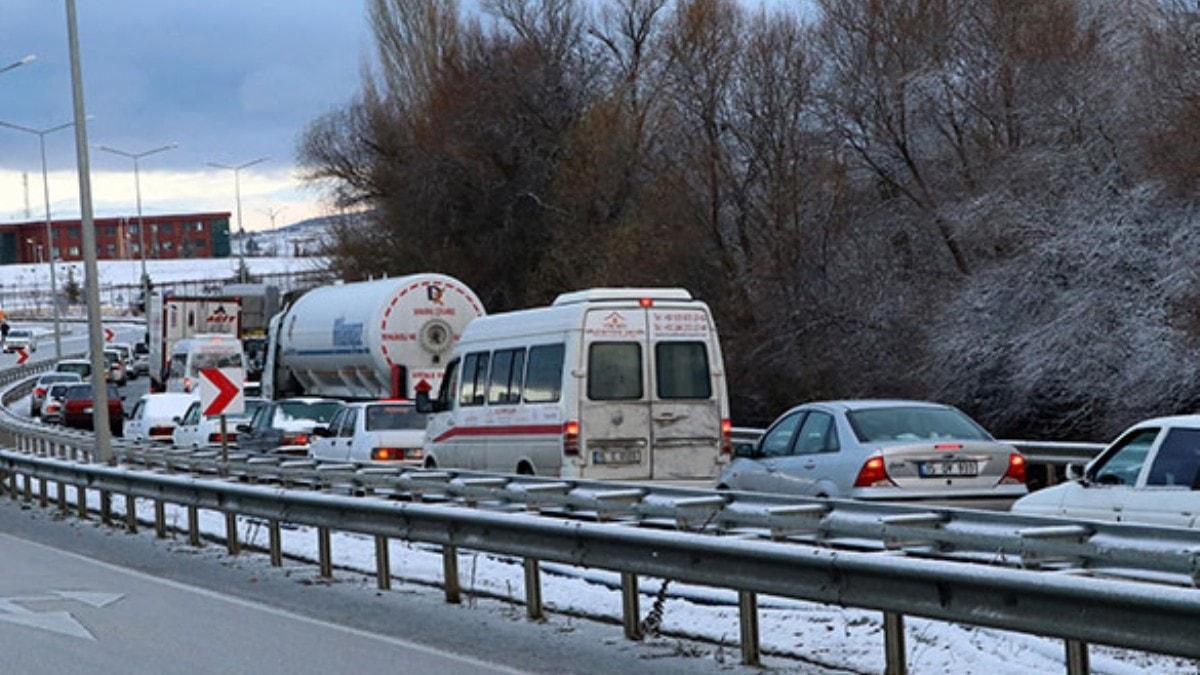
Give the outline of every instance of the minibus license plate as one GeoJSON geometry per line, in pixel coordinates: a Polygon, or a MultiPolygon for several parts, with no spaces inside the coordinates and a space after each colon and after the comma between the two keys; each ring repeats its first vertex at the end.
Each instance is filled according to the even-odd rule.
{"type": "Polygon", "coordinates": [[[974,461],[938,461],[936,462],[925,462],[921,464],[919,473],[923,477],[973,477],[978,475],[978,463],[974,461]]]}
{"type": "Polygon", "coordinates": [[[641,462],[641,451],[636,449],[629,450],[614,450],[592,451],[592,460],[593,464],[636,464],[641,462]]]}

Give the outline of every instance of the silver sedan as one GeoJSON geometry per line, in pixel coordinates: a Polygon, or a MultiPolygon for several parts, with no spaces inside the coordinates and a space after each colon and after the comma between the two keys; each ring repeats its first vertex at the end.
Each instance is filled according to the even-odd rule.
{"type": "Polygon", "coordinates": [[[897,400],[848,400],[810,403],[793,408],[776,420],[753,446],[742,447],[717,480],[718,489],[863,499],[1011,499],[1025,495],[1025,460],[1014,447],[996,441],[976,422],[952,406],[926,402],[897,400]]]}

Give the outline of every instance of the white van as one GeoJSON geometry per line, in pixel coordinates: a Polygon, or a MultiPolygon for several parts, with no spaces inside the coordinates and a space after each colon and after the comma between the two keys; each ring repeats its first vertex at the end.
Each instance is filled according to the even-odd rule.
{"type": "Polygon", "coordinates": [[[419,409],[431,413],[426,432],[426,466],[601,479],[712,479],[729,458],[732,448],[725,375],[717,333],[709,308],[682,289],[600,289],[561,294],[552,306],[475,318],[465,329],[448,364],[436,400],[418,391],[419,409]]]}
{"type": "Polygon", "coordinates": [[[198,390],[199,371],[204,368],[245,368],[245,359],[241,342],[232,336],[221,334],[208,334],[180,340],[175,343],[170,354],[166,383],[166,391],[188,393],[198,390]]]}

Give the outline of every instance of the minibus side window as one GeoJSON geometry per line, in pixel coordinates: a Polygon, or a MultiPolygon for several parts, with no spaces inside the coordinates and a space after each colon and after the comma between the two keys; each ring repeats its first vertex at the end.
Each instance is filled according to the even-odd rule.
{"type": "Polygon", "coordinates": [[[496,351],[493,355],[490,381],[488,391],[488,404],[498,405],[513,404],[520,402],[524,365],[525,349],[511,349],[507,350],[496,351]]]}
{"type": "Polygon", "coordinates": [[[655,354],[657,390],[659,399],[709,399],[712,393],[707,351],[704,342],[660,342],[655,345],[655,354]]]}
{"type": "Polygon", "coordinates": [[[565,346],[561,344],[530,347],[526,371],[524,399],[526,403],[552,403],[560,400],[565,346]]]}
{"type": "Polygon", "coordinates": [[[460,406],[475,406],[484,404],[488,372],[489,355],[486,351],[467,355],[464,359],[460,406]]]}
{"type": "Polygon", "coordinates": [[[441,410],[448,410],[452,401],[456,399],[457,385],[457,368],[459,364],[459,360],[454,358],[446,367],[440,386],[437,399],[441,410]]]}
{"type": "Polygon", "coordinates": [[[642,398],[642,359],[641,344],[634,342],[597,342],[590,345],[589,349],[587,394],[589,399],[594,401],[617,400],[636,400],[642,398]]]}

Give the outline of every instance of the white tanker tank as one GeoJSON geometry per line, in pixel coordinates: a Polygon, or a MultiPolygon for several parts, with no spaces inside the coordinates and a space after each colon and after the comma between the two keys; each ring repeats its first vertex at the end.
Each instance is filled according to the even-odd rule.
{"type": "Polygon", "coordinates": [[[445,363],[465,327],[473,319],[485,314],[481,301],[467,285],[452,277],[431,272],[375,281],[324,286],[309,291],[270,321],[267,361],[263,369],[262,392],[268,399],[302,395],[348,399],[413,398],[418,388],[430,387],[435,393],[440,384],[445,363]]]}

